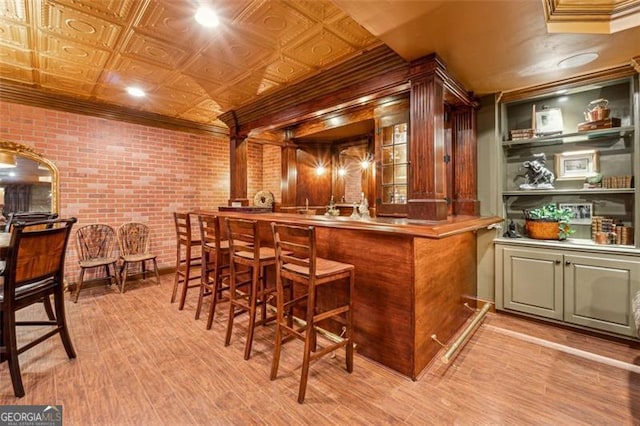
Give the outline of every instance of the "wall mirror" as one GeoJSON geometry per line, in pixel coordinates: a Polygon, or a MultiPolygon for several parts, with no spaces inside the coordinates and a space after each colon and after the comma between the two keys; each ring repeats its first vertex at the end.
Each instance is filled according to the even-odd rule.
{"type": "Polygon", "coordinates": [[[349,122],[341,126],[326,128],[317,132],[317,127],[311,127],[312,132],[294,140],[298,146],[297,163],[297,182],[298,203],[304,202],[305,198],[309,199],[310,204],[317,205],[327,205],[331,197],[338,204],[344,203],[351,204],[360,201],[363,193],[369,198],[370,205],[373,201],[374,187],[373,171],[374,155],[373,143],[375,122],[370,118],[349,122]],[[306,155],[301,155],[301,150],[306,155]]]}
{"type": "Polygon", "coordinates": [[[56,166],[50,161],[29,147],[15,142],[0,140],[0,202],[2,202],[2,215],[6,218],[9,213],[20,212],[51,212],[58,213],[59,172],[56,166]]]}
{"type": "Polygon", "coordinates": [[[361,194],[369,192],[369,182],[373,165],[373,157],[368,138],[364,139],[338,145],[334,159],[335,169],[335,182],[334,187],[337,198],[335,201],[341,203],[350,203],[359,202],[361,198],[361,194]]]}

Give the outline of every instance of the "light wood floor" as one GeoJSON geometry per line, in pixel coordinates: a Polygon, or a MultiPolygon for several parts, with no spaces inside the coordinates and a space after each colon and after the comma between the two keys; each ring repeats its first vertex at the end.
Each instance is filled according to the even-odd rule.
{"type": "MultiPolygon", "coordinates": [[[[123,296],[113,286],[83,290],[78,304],[67,303],[68,319],[78,358],[69,362],[57,337],[20,355],[26,397],[14,399],[6,362],[0,368],[0,404],[62,404],[64,425],[188,425],[265,424],[282,425],[323,424],[502,425],[623,425],[640,424],[640,349],[623,342],[615,342],[491,312],[454,361],[447,365],[437,361],[419,381],[413,382],[356,354],[354,371],[350,376],[344,369],[344,351],[333,359],[326,357],[312,366],[305,404],[299,405],[296,399],[300,368],[301,342],[291,342],[284,346],[278,380],[269,381],[273,328],[258,328],[252,359],[244,361],[242,356],[244,319],[238,320],[231,347],[223,347],[227,305],[221,305],[212,330],[205,330],[205,319],[194,320],[196,293],[193,289],[184,312],[169,303],[172,275],[164,275],[160,287],[150,282],[132,283],[123,296]]],[[[24,316],[44,316],[40,306],[25,310],[24,316]]]]}

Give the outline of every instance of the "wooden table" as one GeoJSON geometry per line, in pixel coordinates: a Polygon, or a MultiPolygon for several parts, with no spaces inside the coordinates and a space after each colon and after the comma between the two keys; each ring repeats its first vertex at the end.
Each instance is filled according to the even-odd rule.
{"type": "Polygon", "coordinates": [[[253,214],[234,212],[210,212],[222,217],[232,217],[258,220],[260,237],[265,244],[274,245],[269,223],[274,222],[316,226],[318,256],[356,265],[355,293],[352,297],[354,305],[355,339],[358,353],[389,367],[415,380],[442,348],[430,337],[435,334],[442,343],[449,341],[473,313],[464,303],[476,308],[477,280],[476,230],[501,221],[499,217],[459,217],[446,221],[436,222],[386,218],[373,219],[366,222],[343,217],[312,216],[282,213],[253,214]]]}

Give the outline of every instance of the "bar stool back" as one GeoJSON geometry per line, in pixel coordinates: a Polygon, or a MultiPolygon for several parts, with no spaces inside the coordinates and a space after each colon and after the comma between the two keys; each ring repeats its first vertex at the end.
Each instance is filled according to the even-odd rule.
{"type": "Polygon", "coordinates": [[[217,303],[221,299],[223,292],[229,290],[228,282],[225,286],[222,281],[229,279],[229,240],[223,239],[220,224],[220,219],[217,215],[205,214],[199,214],[198,218],[202,248],[201,277],[200,292],[195,317],[196,321],[199,318],[205,296],[211,295],[211,302],[208,315],[206,329],[211,329],[217,303]]]}
{"type": "Polygon", "coordinates": [[[179,310],[183,310],[188,288],[200,287],[200,274],[192,274],[192,268],[201,266],[201,255],[193,253],[194,246],[200,248],[202,242],[198,239],[193,237],[190,217],[189,213],[174,212],[174,221],[175,225],[177,242],[176,263],[176,270],[171,300],[171,303],[175,303],[178,287],[183,284],[180,297],[179,306],[179,310]],[[189,284],[193,280],[198,280],[198,284],[189,284]]]}
{"type": "Polygon", "coordinates": [[[267,287],[266,278],[266,267],[276,263],[274,248],[261,246],[257,230],[257,221],[250,220],[226,218],[227,234],[229,240],[230,264],[229,316],[225,341],[225,346],[229,346],[235,317],[244,312],[249,312],[249,321],[245,343],[244,360],[249,359],[253,342],[254,328],[259,325],[275,320],[275,315],[267,316],[267,301],[276,291],[274,287],[267,287]],[[261,305],[261,318],[256,320],[257,307],[261,305]],[[248,274],[249,278],[244,280],[239,279],[248,274]],[[243,287],[247,289],[243,292],[239,290],[243,287]]]}
{"type": "Polygon", "coordinates": [[[353,369],[353,337],[352,298],[355,280],[355,269],[353,265],[321,258],[316,255],[316,241],[315,228],[311,226],[306,227],[271,223],[275,243],[276,259],[277,313],[274,353],[271,372],[271,381],[277,377],[282,343],[292,337],[298,338],[304,342],[302,369],[297,402],[302,403],[305,397],[310,363],[315,360],[341,347],[346,347],[346,369],[350,374],[353,369]],[[317,287],[342,280],[346,281],[347,299],[343,304],[321,312],[317,302],[317,287]],[[331,319],[343,325],[343,338],[336,342],[331,342],[317,351],[317,323],[331,319]],[[300,326],[295,324],[292,317],[294,306],[305,311],[305,322],[300,326]],[[289,291],[290,297],[285,301],[285,281],[291,282],[295,288],[289,291]]]}

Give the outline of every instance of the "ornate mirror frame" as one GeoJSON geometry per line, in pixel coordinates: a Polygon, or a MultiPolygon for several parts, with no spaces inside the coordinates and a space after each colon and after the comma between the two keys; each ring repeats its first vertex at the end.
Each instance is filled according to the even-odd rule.
{"type": "Polygon", "coordinates": [[[8,153],[34,161],[47,168],[51,174],[51,206],[50,208],[52,213],[59,213],[59,172],[55,164],[30,147],[19,143],[0,139],[0,153],[8,153]]]}

